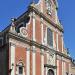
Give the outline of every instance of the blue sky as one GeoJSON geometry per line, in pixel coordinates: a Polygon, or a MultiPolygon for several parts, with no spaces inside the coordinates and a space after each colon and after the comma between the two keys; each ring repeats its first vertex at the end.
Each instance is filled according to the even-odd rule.
{"type": "MultiPolygon", "coordinates": [[[[72,57],[75,58],[75,0],[58,0],[58,12],[59,18],[61,21],[63,25],[64,29],[64,37],[65,47],[70,49],[69,50],[69,51],[72,57]]],[[[4,28],[8,26],[11,21],[9,20],[13,17],[17,17],[16,18],[22,14],[24,12],[25,12],[29,4],[29,2],[30,4],[32,0],[0,0],[0,31],[4,29],[4,28]]]]}

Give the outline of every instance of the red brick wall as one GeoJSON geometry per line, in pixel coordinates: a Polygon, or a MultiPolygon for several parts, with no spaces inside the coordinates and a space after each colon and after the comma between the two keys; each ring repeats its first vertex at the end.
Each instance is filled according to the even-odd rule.
{"type": "Polygon", "coordinates": [[[60,60],[59,59],[56,61],[58,65],[57,65],[57,74],[62,75],[62,60],[60,60]],[[58,62],[57,61],[58,61],[58,62]]]}
{"type": "Polygon", "coordinates": [[[41,75],[41,56],[39,51],[41,50],[37,49],[36,56],[36,75],[41,75]]]}
{"type": "Polygon", "coordinates": [[[41,0],[39,5],[36,5],[36,7],[40,12],[41,10],[41,5],[42,3],[43,10],[43,14],[47,17],[52,21],[55,23],[55,16],[56,18],[55,11],[56,13],[55,9],[55,5],[53,1],[54,0],[51,0],[52,7],[51,11],[51,15],[48,15],[46,7],[47,7],[45,3],[45,0],[41,0]],[[41,3],[41,1],[42,1],[42,2],[41,3]]]}
{"type": "Polygon", "coordinates": [[[65,65],[66,71],[67,72],[69,72],[69,62],[65,62],[66,66],[65,65]]]}
{"type": "MultiPolygon", "coordinates": [[[[25,74],[26,72],[26,48],[20,47],[21,46],[16,46],[15,55],[15,66],[16,68],[16,64],[20,62],[20,60],[23,62],[24,66],[25,74]]],[[[16,70],[15,69],[15,71],[16,71],[16,70]]]]}
{"type": "Polygon", "coordinates": [[[63,61],[59,60],[59,75],[62,75],[62,62],[63,61]]]}
{"type": "Polygon", "coordinates": [[[35,33],[36,41],[39,43],[41,43],[41,28],[40,17],[36,16],[37,18],[36,22],[35,26],[36,24],[35,29],[35,33]],[[38,19],[39,19],[39,20],[38,21],[38,19]]]}
{"type": "Polygon", "coordinates": [[[47,55],[48,54],[44,53],[44,64],[47,64],[47,55]]]}
{"type": "Polygon", "coordinates": [[[32,75],[32,50],[30,50],[30,75],[32,75]]]}
{"type": "Polygon", "coordinates": [[[55,7],[53,1],[51,0],[52,7],[51,10],[51,15],[48,14],[46,9],[45,0],[44,1],[44,5],[43,3],[44,7],[44,15],[48,17],[49,19],[55,23],[55,16],[56,18],[55,13],[55,7]]]}
{"type": "Polygon", "coordinates": [[[27,25],[28,37],[26,38],[31,39],[32,39],[32,32],[33,34],[32,26],[33,28],[32,24],[33,22],[32,17],[29,25],[27,25]]]}
{"type": "Polygon", "coordinates": [[[62,52],[62,42],[61,35],[58,35],[58,46],[59,52],[62,52]]]}

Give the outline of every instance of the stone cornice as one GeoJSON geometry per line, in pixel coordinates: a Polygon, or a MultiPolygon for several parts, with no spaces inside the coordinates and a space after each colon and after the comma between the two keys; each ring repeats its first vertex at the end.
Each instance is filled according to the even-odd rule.
{"type": "Polygon", "coordinates": [[[51,65],[47,64],[44,64],[44,67],[52,68],[56,69],[58,67],[56,66],[51,65]]]}
{"type": "Polygon", "coordinates": [[[9,32],[8,36],[9,34],[9,38],[11,38],[17,40],[18,40],[31,46],[35,46],[41,49],[44,49],[46,51],[50,51],[50,50],[54,52],[55,54],[60,56],[63,57],[64,57],[71,60],[71,57],[68,56],[62,53],[55,50],[44,45],[38,43],[32,40],[30,40],[21,36],[20,36],[17,34],[16,34],[9,32]]]}

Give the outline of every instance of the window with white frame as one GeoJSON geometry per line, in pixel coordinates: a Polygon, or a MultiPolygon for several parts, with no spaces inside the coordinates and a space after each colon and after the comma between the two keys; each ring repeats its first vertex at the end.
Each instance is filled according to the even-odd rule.
{"type": "Polygon", "coordinates": [[[47,44],[52,47],[53,47],[53,31],[49,28],[47,28],[47,44]]]}
{"type": "Polygon", "coordinates": [[[47,12],[50,16],[51,13],[51,0],[45,0],[47,12]]]}

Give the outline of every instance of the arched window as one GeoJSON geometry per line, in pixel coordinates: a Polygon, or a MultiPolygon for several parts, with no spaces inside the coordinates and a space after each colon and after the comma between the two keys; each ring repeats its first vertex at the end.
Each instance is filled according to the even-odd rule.
{"type": "Polygon", "coordinates": [[[22,62],[21,62],[17,64],[17,73],[16,74],[20,75],[24,75],[24,66],[22,62]]]}
{"type": "Polygon", "coordinates": [[[54,75],[54,71],[50,69],[49,68],[47,75],[54,75]]]}

